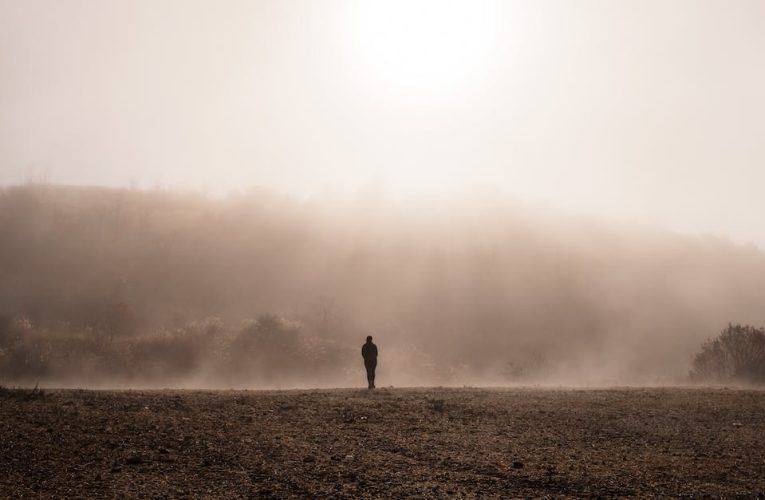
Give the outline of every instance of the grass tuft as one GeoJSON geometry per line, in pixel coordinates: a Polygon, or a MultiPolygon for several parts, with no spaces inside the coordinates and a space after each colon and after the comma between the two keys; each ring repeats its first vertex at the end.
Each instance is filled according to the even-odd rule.
{"type": "Polygon", "coordinates": [[[10,399],[20,401],[25,401],[43,399],[45,398],[45,391],[39,388],[39,384],[36,384],[33,389],[18,388],[14,387],[10,388],[0,385],[0,399],[10,399]]]}

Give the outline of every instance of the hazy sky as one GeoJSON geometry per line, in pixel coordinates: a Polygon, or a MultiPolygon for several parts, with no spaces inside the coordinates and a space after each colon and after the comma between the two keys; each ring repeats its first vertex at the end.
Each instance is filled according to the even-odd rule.
{"type": "Polygon", "coordinates": [[[259,184],[305,196],[329,191],[350,192],[369,183],[384,186],[393,196],[489,187],[529,201],[610,217],[647,222],[682,231],[715,233],[765,246],[765,10],[764,1],[531,1],[525,2],[361,1],[0,0],[0,183],[16,183],[45,174],[52,182],[122,186],[200,188],[220,192],[259,184]]]}

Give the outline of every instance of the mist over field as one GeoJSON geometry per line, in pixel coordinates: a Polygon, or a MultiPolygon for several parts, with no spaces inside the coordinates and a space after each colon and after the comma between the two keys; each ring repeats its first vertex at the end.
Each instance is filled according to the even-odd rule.
{"type": "MultiPolygon", "coordinates": [[[[765,235],[763,120],[765,114],[764,5],[756,0],[675,2],[379,1],[108,0],[0,0],[0,385],[29,384],[99,387],[312,387],[365,385],[360,346],[369,334],[380,348],[377,385],[683,384],[704,341],[739,323],[764,344],[765,235]]],[[[710,374],[717,357],[701,358],[710,374]]]]}
{"type": "Polygon", "coordinates": [[[496,195],[466,195],[458,199],[421,198],[394,202],[373,189],[353,197],[296,198],[262,189],[212,198],[198,193],[36,185],[5,187],[0,194],[0,380],[3,384],[40,382],[49,386],[268,387],[308,387],[364,385],[363,368],[359,351],[365,337],[372,334],[380,350],[378,386],[544,384],[578,385],[683,383],[698,346],[730,322],[765,324],[761,293],[765,286],[765,254],[755,246],[734,244],[723,239],[685,236],[644,227],[558,213],[496,195]]]}
{"type": "Polygon", "coordinates": [[[0,498],[381,498],[674,497],[765,498],[765,135],[765,1],[761,0],[220,0],[0,0],[0,498]]]}

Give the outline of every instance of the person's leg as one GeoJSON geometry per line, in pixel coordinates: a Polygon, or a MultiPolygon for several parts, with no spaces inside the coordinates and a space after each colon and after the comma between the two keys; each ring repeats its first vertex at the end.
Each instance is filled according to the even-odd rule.
{"type": "Polygon", "coordinates": [[[373,388],[374,372],[374,368],[369,365],[365,365],[366,370],[367,372],[368,388],[371,389],[373,388]]]}

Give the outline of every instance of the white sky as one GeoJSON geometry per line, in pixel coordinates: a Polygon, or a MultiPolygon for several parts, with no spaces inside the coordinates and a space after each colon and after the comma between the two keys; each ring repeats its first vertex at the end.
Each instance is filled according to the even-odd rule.
{"type": "Polygon", "coordinates": [[[526,2],[358,1],[0,0],[0,184],[18,183],[45,172],[53,182],[121,186],[200,188],[220,192],[259,184],[304,196],[329,191],[348,192],[373,182],[395,194],[444,193],[486,187],[554,207],[655,224],[680,231],[712,233],[765,246],[765,2],[740,0],[530,1],[526,2]]]}

